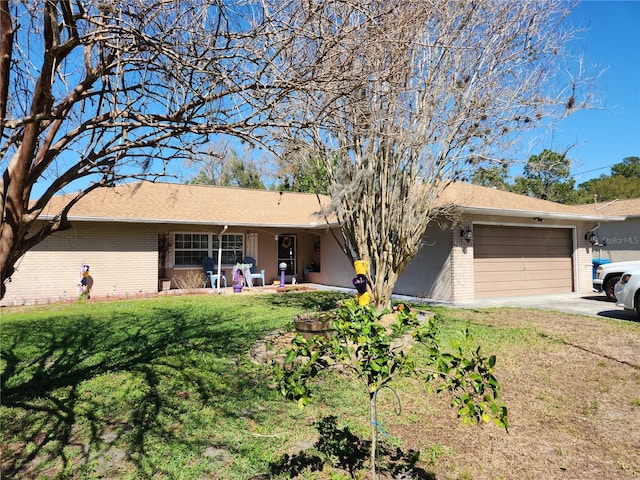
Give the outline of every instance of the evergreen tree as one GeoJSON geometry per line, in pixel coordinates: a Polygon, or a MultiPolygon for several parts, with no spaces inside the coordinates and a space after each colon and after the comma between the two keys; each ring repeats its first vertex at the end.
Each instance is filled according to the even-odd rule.
{"type": "Polygon", "coordinates": [[[593,201],[595,196],[600,201],[608,201],[619,199],[640,198],[640,157],[633,157],[627,157],[620,163],[613,165],[611,169],[611,175],[602,175],[598,178],[589,180],[583,183],[578,186],[576,203],[588,203],[593,201]]]}
{"type": "Polygon", "coordinates": [[[570,160],[566,157],[566,153],[562,154],[546,149],[539,155],[530,156],[524,169],[523,176],[516,177],[514,185],[509,188],[512,192],[546,200],[562,203],[572,203],[575,198],[575,180],[570,177],[570,160]]]}
{"type": "Polygon", "coordinates": [[[471,178],[471,183],[482,186],[500,189],[501,190],[509,190],[509,186],[507,182],[508,170],[506,166],[502,165],[494,165],[487,167],[480,167],[474,172],[471,178]]]}

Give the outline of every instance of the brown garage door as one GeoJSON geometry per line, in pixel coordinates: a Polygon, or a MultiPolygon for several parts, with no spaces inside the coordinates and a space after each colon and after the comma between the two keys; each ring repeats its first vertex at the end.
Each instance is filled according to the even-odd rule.
{"type": "Polygon", "coordinates": [[[483,298],[569,292],[573,291],[572,231],[568,229],[551,228],[507,227],[501,226],[475,225],[473,231],[474,255],[474,270],[475,298],[483,298]]]}

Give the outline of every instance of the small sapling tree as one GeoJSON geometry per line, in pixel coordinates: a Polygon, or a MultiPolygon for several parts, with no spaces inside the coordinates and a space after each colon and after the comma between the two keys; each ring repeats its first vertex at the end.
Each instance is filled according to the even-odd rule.
{"type": "MultiPolygon", "coordinates": [[[[348,300],[337,310],[333,325],[336,334],[329,338],[314,336],[307,340],[298,335],[286,353],[284,365],[275,367],[280,392],[287,398],[297,401],[301,409],[310,402],[312,380],[324,372],[337,368],[356,377],[368,392],[371,433],[370,468],[371,478],[376,478],[378,441],[377,396],[382,388],[391,388],[392,381],[402,376],[411,376],[421,379],[427,387],[432,388],[437,392],[449,391],[453,394],[452,405],[464,423],[494,423],[503,428],[508,429],[507,408],[499,400],[500,386],[494,374],[495,356],[483,356],[479,347],[469,350],[461,346],[453,352],[443,352],[438,341],[438,315],[419,321],[416,313],[405,309],[399,311],[395,319],[387,329],[380,321],[387,312],[380,312],[372,305],[360,306],[353,300],[348,300]],[[407,341],[401,339],[410,340],[425,349],[425,360],[416,361],[407,341]]],[[[469,341],[470,335],[467,329],[465,336],[469,341]]]]}

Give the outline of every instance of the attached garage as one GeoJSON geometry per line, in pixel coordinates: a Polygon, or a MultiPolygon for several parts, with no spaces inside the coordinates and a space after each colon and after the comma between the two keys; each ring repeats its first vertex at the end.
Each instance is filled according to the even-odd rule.
{"type": "Polygon", "coordinates": [[[573,272],[573,237],[571,228],[548,228],[482,225],[476,224],[473,229],[474,253],[474,281],[475,299],[486,298],[570,292],[574,291],[573,272]]]}

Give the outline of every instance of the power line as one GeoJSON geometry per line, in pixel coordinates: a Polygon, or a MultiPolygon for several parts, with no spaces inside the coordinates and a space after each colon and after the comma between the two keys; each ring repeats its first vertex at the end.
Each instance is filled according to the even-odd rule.
{"type": "Polygon", "coordinates": [[[575,176],[582,175],[587,173],[591,173],[597,171],[613,167],[613,166],[617,164],[612,164],[607,166],[594,169],[582,172],[574,173],[571,175],[575,176]]]}

